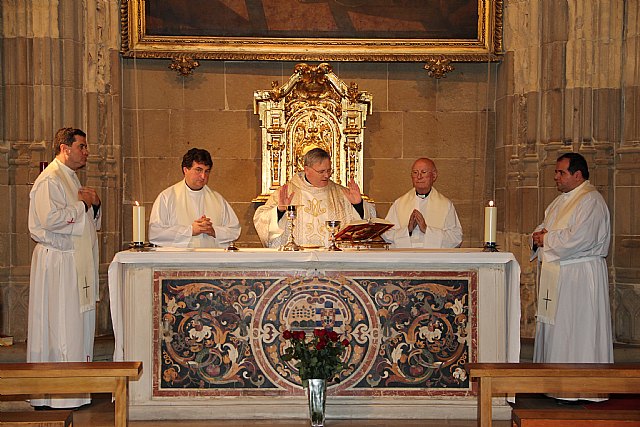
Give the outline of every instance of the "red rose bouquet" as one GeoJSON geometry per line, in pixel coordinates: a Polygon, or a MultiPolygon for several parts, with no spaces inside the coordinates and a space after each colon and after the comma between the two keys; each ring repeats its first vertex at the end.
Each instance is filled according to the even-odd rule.
{"type": "Polygon", "coordinates": [[[342,356],[346,348],[349,344],[348,340],[344,339],[340,342],[338,333],[332,330],[322,329],[315,329],[310,339],[308,341],[304,331],[295,331],[285,330],[283,333],[283,338],[291,343],[290,347],[286,348],[282,360],[286,361],[297,360],[295,366],[298,370],[301,380],[316,379],[320,379],[331,380],[343,367],[342,360],[342,356]]]}

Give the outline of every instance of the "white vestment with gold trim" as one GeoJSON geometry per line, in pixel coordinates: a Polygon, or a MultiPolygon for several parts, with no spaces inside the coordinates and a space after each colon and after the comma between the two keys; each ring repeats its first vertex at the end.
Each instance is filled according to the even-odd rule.
{"type": "MultiPolygon", "coordinates": [[[[298,206],[294,237],[297,244],[305,246],[327,246],[329,234],[325,224],[326,220],[340,220],[342,227],[353,221],[374,218],[376,214],[374,205],[364,201],[364,218],[360,218],[359,214],[344,194],[343,187],[331,181],[324,187],[315,187],[306,180],[303,172],[299,172],[290,180],[288,189],[289,193],[294,193],[292,204],[298,206]]],[[[254,224],[263,246],[276,248],[286,243],[289,236],[286,214],[278,220],[277,208],[279,201],[279,192],[275,190],[263,206],[259,207],[254,215],[254,224]]]]}

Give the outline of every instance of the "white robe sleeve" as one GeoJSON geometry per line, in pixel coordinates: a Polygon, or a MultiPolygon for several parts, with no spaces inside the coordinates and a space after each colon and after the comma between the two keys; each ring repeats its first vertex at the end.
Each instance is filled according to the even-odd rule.
{"type": "Polygon", "coordinates": [[[369,219],[376,218],[377,212],[376,214],[376,209],[375,205],[366,201],[363,201],[364,215],[365,215],[363,219],[369,219]]]}
{"type": "MultiPolygon", "coordinates": [[[[445,219],[444,228],[439,228],[427,225],[422,241],[424,248],[455,248],[460,246],[463,237],[462,228],[454,206],[451,202],[445,219]]],[[[416,232],[421,232],[418,228],[416,232]]]]}
{"type": "Polygon", "coordinates": [[[274,191],[265,204],[257,208],[253,218],[254,225],[261,241],[264,247],[277,247],[281,245],[285,233],[286,219],[284,215],[278,221],[278,197],[279,191],[274,191]]]}
{"type": "Polygon", "coordinates": [[[222,224],[213,226],[215,233],[215,239],[218,245],[225,245],[239,238],[241,231],[241,227],[237,216],[228,202],[220,196],[219,201],[223,207],[222,218],[222,224]]]}
{"type": "Polygon", "coordinates": [[[158,196],[153,205],[150,217],[149,226],[149,241],[159,246],[180,247],[189,247],[192,237],[192,225],[183,225],[177,224],[175,202],[174,198],[170,198],[163,192],[158,196]]]}
{"type": "MultiPolygon", "coordinates": [[[[417,226],[411,233],[417,235],[424,248],[453,248],[457,247],[461,244],[463,235],[461,226],[453,204],[450,202],[444,224],[444,228],[439,228],[427,225],[425,233],[421,232],[417,226]]],[[[383,238],[388,242],[392,244],[394,248],[410,248],[413,246],[411,236],[407,227],[399,225],[409,221],[401,221],[399,215],[399,203],[397,199],[391,207],[385,219],[395,225],[392,228],[383,234],[383,238]]]]}
{"type": "Polygon", "coordinates": [[[607,256],[610,231],[608,225],[609,212],[607,207],[598,194],[585,196],[575,209],[575,214],[570,220],[567,228],[556,230],[549,230],[544,237],[544,247],[540,249],[544,252],[544,261],[551,262],[578,258],[586,256],[607,256]]]}
{"type": "Polygon", "coordinates": [[[398,199],[392,205],[385,219],[395,225],[381,236],[395,248],[411,248],[411,239],[407,227],[400,226],[401,221],[400,221],[398,209],[398,199]]]}
{"type": "MultiPolygon", "coordinates": [[[[79,236],[83,233],[85,221],[87,217],[84,203],[79,200],[68,202],[63,188],[55,179],[43,179],[32,191],[32,195],[33,203],[31,207],[32,211],[29,218],[29,228],[35,240],[42,243],[52,243],[57,247],[59,246],[49,240],[55,237],[47,234],[52,233],[60,235],[68,235],[79,236]]],[[[93,211],[90,207],[90,212],[93,216],[93,211]]]]}

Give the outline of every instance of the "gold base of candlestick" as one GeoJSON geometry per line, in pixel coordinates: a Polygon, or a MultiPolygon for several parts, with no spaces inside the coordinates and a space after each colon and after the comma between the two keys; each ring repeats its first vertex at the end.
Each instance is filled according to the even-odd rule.
{"type": "Polygon", "coordinates": [[[484,246],[483,247],[483,252],[499,252],[499,250],[497,248],[497,244],[494,242],[485,242],[484,246]]]}

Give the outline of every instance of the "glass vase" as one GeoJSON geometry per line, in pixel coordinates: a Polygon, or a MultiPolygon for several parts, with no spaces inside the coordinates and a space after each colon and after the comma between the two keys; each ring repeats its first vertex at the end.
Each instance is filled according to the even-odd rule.
{"type": "Polygon", "coordinates": [[[310,425],[313,427],[323,427],[325,419],[326,388],[326,379],[309,379],[308,381],[307,394],[309,407],[310,425]]]}

